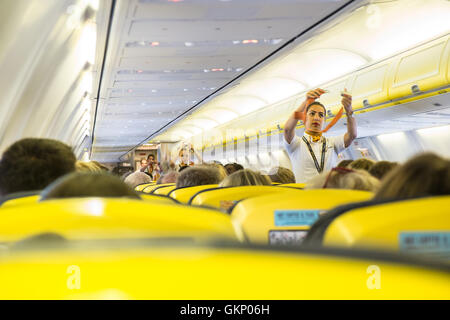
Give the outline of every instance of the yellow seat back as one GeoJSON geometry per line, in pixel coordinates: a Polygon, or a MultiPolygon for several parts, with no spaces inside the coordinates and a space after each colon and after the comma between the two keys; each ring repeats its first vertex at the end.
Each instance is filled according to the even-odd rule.
{"type": "Polygon", "coordinates": [[[208,206],[220,209],[226,211],[231,208],[234,204],[243,199],[273,193],[282,193],[290,190],[286,188],[281,188],[274,186],[241,186],[237,187],[231,187],[208,189],[199,192],[192,197],[189,203],[193,205],[197,205],[208,206]]]}
{"type": "Polygon", "coordinates": [[[236,239],[236,234],[232,225],[230,216],[215,210],[191,207],[183,205],[162,203],[160,200],[146,201],[122,198],[70,198],[44,201],[38,203],[1,209],[0,242],[16,241],[31,236],[43,233],[56,233],[71,239],[120,238],[186,237],[192,239],[202,239],[214,236],[219,238],[236,239]]]}
{"type": "Polygon", "coordinates": [[[140,197],[145,201],[157,201],[168,204],[173,204],[178,203],[176,200],[162,195],[151,194],[139,193],[140,197]]]}
{"type": "Polygon", "coordinates": [[[216,184],[211,184],[209,185],[204,185],[188,187],[184,187],[178,188],[171,190],[169,194],[168,195],[172,198],[177,200],[182,203],[188,203],[191,197],[198,192],[207,189],[213,188],[217,188],[219,186],[216,184]]]}
{"type": "Polygon", "coordinates": [[[135,191],[142,192],[144,188],[148,187],[149,186],[157,184],[154,182],[151,183],[141,184],[135,187],[135,191]]]}
{"type": "Polygon", "coordinates": [[[3,202],[0,207],[1,209],[9,207],[23,205],[28,204],[37,203],[40,197],[40,195],[29,195],[31,196],[27,196],[10,199],[3,202]]]}
{"type": "Polygon", "coordinates": [[[441,196],[376,204],[335,213],[327,224],[323,240],[323,245],[328,246],[358,247],[397,250],[408,253],[421,253],[441,258],[450,259],[450,196],[441,196]]]}
{"type": "MultiPolygon", "coordinates": [[[[174,245],[121,246],[118,250],[114,248],[104,248],[91,244],[85,248],[34,250],[18,250],[8,255],[4,255],[0,261],[0,299],[98,299],[203,300],[252,300],[359,299],[450,299],[450,278],[448,266],[425,264],[382,255],[363,255],[356,252],[343,254],[309,251],[286,252],[261,248],[254,250],[243,247],[221,247],[174,245]]],[[[265,315],[273,313],[272,307],[264,303],[265,315]]],[[[183,313],[182,307],[173,311],[173,315],[183,313]]],[[[228,306],[221,312],[228,312],[234,308],[228,306]]]]}
{"type": "Polygon", "coordinates": [[[160,195],[164,195],[167,196],[170,192],[176,188],[176,185],[171,185],[173,186],[166,186],[158,188],[153,190],[152,194],[160,195]]]}
{"type": "Polygon", "coordinates": [[[362,191],[334,189],[298,190],[291,188],[286,188],[286,192],[282,194],[274,194],[255,197],[241,201],[232,209],[232,221],[237,227],[241,228],[249,241],[255,243],[284,244],[300,244],[306,235],[311,225],[318,219],[321,214],[334,207],[342,204],[367,200],[373,197],[373,193],[362,191]]]}
{"type": "Polygon", "coordinates": [[[166,184],[156,184],[148,186],[144,188],[143,188],[142,192],[149,194],[151,194],[155,189],[166,186],[173,186],[176,184],[172,183],[168,183],[166,184]]]}
{"type": "Polygon", "coordinates": [[[285,184],[280,184],[277,186],[282,187],[288,187],[295,188],[304,189],[306,184],[304,183],[287,183],[285,184]]]}

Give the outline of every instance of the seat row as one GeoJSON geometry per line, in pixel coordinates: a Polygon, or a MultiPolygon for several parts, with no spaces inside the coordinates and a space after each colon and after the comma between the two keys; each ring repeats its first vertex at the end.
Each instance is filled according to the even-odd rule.
{"type": "Polygon", "coordinates": [[[373,201],[371,192],[351,190],[329,189],[303,190],[297,187],[265,186],[248,186],[219,188],[213,185],[179,188],[158,185],[154,190],[173,188],[166,196],[154,193],[141,193],[145,201],[122,199],[90,198],[55,200],[36,203],[38,195],[10,199],[2,204],[2,224],[0,228],[0,241],[17,240],[28,235],[64,230],[73,235],[76,224],[69,224],[63,221],[79,221],[79,231],[87,226],[97,238],[108,234],[124,236],[118,230],[126,229],[134,235],[179,236],[178,229],[186,232],[185,236],[195,240],[211,237],[220,237],[243,242],[277,245],[294,245],[333,246],[357,248],[383,249],[424,254],[450,261],[450,222],[449,216],[450,196],[421,198],[399,201],[373,201]],[[10,239],[6,236],[11,232],[17,235],[10,239]],[[56,224],[60,219],[61,225],[56,224]]]}

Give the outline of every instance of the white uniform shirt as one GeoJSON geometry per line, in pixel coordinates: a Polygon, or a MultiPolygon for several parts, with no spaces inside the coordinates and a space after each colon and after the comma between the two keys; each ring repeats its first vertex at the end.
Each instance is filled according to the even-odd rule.
{"type": "MultiPolygon", "coordinates": [[[[319,174],[316,167],[307,145],[299,136],[295,135],[290,144],[288,144],[284,139],[284,145],[290,159],[295,177],[297,183],[305,183],[310,179],[319,174]]],[[[344,135],[340,136],[326,138],[327,144],[327,148],[325,154],[324,171],[331,170],[337,163],[337,155],[345,149],[344,135]]],[[[313,142],[311,136],[306,133],[304,135],[310,144],[319,165],[321,164],[322,150],[322,143],[324,136],[319,142],[313,142]]]]}

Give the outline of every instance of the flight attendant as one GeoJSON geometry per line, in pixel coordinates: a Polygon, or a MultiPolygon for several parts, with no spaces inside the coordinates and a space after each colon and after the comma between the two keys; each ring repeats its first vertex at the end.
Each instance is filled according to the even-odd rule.
{"type": "Polygon", "coordinates": [[[310,179],[324,171],[330,170],[336,165],[338,154],[348,147],[357,136],[357,131],[356,122],[353,116],[352,103],[352,97],[346,90],[341,93],[343,107],[338,113],[333,121],[323,131],[326,115],[326,109],[321,103],[316,101],[325,91],[319,88],[308,92],[305,100],[286,122],[284,128],[284,144],[290,158],[297,183],[304,183],[310,179]],[[343,135],[335,137],[326,137],[322,135],[339,119],[345,109],[347,120],[347,132],[343,135]],[[295,134],[295,129],[299,119],[304,122],[305,130],[304,134],[301,138],[295,134]]]}

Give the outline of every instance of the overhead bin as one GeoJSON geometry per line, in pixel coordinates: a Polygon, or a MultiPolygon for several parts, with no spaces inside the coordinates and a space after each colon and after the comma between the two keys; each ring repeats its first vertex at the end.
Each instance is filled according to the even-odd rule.
{"type": "Polygon", "coordinates": [[[352,94],[352,105],[354,110],[359,110],[359,109],[380,103],[386,102],[388,99],[388,86],[387,79],[391,65],[392,60],[388,60],[357,72],[352,78],[352,84],[348,89],[352,94]]]}
{"type": "Polygon", "coordinates": [[[407,52],[399,56],[394,63],[394,76],[389,91],[389,99],[394,100],[442,87],[449,84],[447,76],[449,71],[448,66],[449,62],[450,46],[448,45],[449,35],[407,52]]]}
{"type": "Polygon", "coordinates": [[[229,216],[216,210],[165,203],[159,200],[150,200],[144,201],[121,198],[69,198],[44,201],[37,203],[1,209],[0,242],[8,242],[21,240],[28,237],[45,233],[55,233],[69,239],[128,238],[177,238],[184,237],[194,240],[215,237],[236,240],[236,235],[229,216]]]}
{"type": "MultiPolygon", "coordinates": [[[[2,256],[0,263],[0,299],[82,299],[102,299],[199,300],[258,300],[349,299],[353,300],[368,299],[450,299],[450,273],[448,265],[403,258],[394,255],[343,250],[283,250],[259,246],[246,247],[225,245],[193,246],[178,243],[143,245],[123,241],[118,248],[111,245],[105,248],[96,243],[77,244],[65,243],[64,248],[30,249],[10,250],[10,254],[2,256]]],[[[168,318],[178,318],[182,309],[166,311],[168,318]]]]}
{"type": "Polygon", "coordinates": [[[291,188],[284,188],[294,192],[280,195],[276,194],[255,197],[241,201],[234,207],[231,214],[233,223],[241,229],[249,241],[253,243],[285,244],[300,245],[311,225],[315,223],[318,218],[328,210],[341,204],[356,202],[365,201],[373,197],[372,193],[364,191],[336,189],[298,190],[291,188]]]}
{"type": "Polygon", "coordinates": [[[378,249],[401,251],[407,253],[421,253],[450,259],[450,221],[449,217],[450,199],[449,195],[440,197],[431,197],[399,201],[370,201],[365,203],[340,207],[332,211],[315,225],[308,236],[307,243],[316,245],[378,249]]]}

